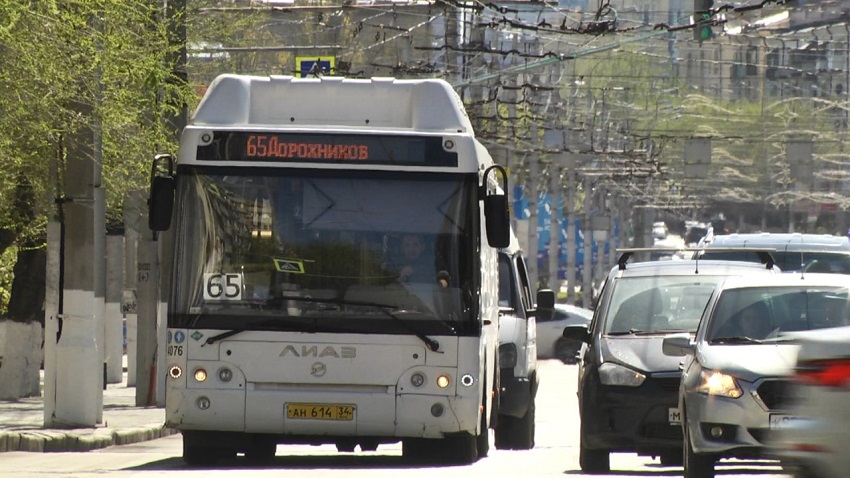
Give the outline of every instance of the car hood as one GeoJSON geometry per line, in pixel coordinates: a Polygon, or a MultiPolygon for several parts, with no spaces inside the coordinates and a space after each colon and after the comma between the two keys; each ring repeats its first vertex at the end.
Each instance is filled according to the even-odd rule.
{"type": "Polygon", "coordinates": [[[632,336],[602,337],[600,340],[601,350],[603,361],[616,361],[642,371],[653,373],[657,372],[678,371],[682,358],[664,355],[662,351],[662,342],[666,335],[640,336],[632,336]]]}
{"type": "Polygon", "coordinates": [[[714,345],[698,348],[697,357],[703,368],[723,371],[747,381],[753,381],[765,376],[781,376],[788,375],[795,366],[799,345],[793,344],[774,344],[730,345],[714,345]]]}

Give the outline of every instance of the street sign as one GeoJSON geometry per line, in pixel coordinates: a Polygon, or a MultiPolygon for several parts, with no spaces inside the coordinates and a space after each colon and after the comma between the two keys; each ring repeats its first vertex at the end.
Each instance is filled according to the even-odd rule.
{"type": "Polygon", "coordinates": [[[329,75],[333,75],[336,73],[335,66],[335,56],[310,56],[308,57],[295,57],[297,73],[298,71],[298,76],[304,78],[312,76],[329,75]]]}

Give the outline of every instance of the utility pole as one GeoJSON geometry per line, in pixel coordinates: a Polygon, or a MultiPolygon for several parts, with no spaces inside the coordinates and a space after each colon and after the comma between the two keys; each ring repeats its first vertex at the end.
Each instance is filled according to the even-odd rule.
{"type": "MultiPolygon", "coordinates": [[[[62,224],[57,210],[53,209],[49,215],[46,233],[46,240],[45,303],[44,350],[44,359],[43,422],[45,427],[52,427],[55,423],[57,380],[57,345],[59,334],[61,287],[61,256],[62,224]]],[[[49,178],[51,184],[58,185],[58,158],[53,158],[49,167],[49,178]]],[[[54,202],[55,198],[51,195],[48,202],[54,202]]]]}
{"type": "Polygon", "coordinates": [[[458,33],[458,25],[456,15],[459,15],[461,9],[456,9],[452,12],[448,12],[444,15],[445,21],[445,39],[446,47],[445,51],[446,65],[446,71],[445,73],[447,78],[459,78],[462,73],[458,68],[457,61],[458,33]]]}
{"type": "Polygon", "coordinates": [[[576,166],[577,162],[575,154],[570,153],[567,159],[565,167],[567,171],[567,191],[566,210],[567,226],[566,233],[567,237],[565,246],[566,248],[566,259],[567,263],[566,280],[568,286],[567,291],[567,302],[570,304],[575,304],[576,269],[576,254],[577,250],[576,231],[575,197],[576,183],[576,166]]]}
{"type": "Polygon", "coordinates": [[[134,191],[127,194],[124,199],[123,216],[125,225],[124,285],[122,304],[122,311],[126,325],[127,343],[127,385],[136,387],[138,357],[137,337],[138,333],[137,292],[138,248],[139,243],[140,231],[147,231],[147,224],[142,222],[142,211],[145,206],[144,194],[140,191],[134,191]]]}
{"type": "Polygon", "coordinates": [[[550,179],[549,192],[551,197],[550,224],[548,255],[549,256],[548,265],[549,272],[548,277],[548,287],[557,293],[559,289],[558,277],[559,263],[559,251],[561,231],[559,222],[561,197],[560,192],[560,168],[556,156],[550,155],[549,171],[550,179]]]}
{"type": "Polygon", "coordinates": [[[123,340],[123,316],[121,305],[124,288],[124,240],[123,231],[113,231],[106,236],[105,246],[106,250],[105,304],[104,308],[105,320],[105,351],[106,379],[108,383],[121,383],[123,379],[123,357],[124,353],[123,340]]]}
{"type": "Polygon", "coordinates": [[[584,194],[584,212],[583,229],[584,233],[583,250],[584,255],[583,259],[582,288],[582,307],[587,308],[592,308],[593,296],[592,278],[593,274],[592,267],[592,239],[591,216],[592,188],[592,182],[589,176],[585,176],[583,180],[584,194]]]}
{"type": "MultiPolygon", "coordinates": [[[[532,285],[537,289],[539,277],[538,256],[538,242],[539,238],[538,225],[538,203],[540,195],[540,188],[539,157],[536,152],[532,152],[528,155],[529,169],[528,187],[529,195],[529,208],[530,212],[529,216],[528,233],[528,259],[527,263],[529,279],[532,285]]],[[[531,137],[536,139],[537,135],[537,125],[533,121],[530,125],[531,137]]]]}
{"type": "MultiPolygon", "coordinates": [[[[100,178],[100,165],[94,161],[93,128],[84,126],[69,137],[66,166],[65,196],[59,199],[60,215],[64,232],[61,262],[63,271],[62,298],[58,308],[58,335],[47,340],[56,340],[55,364],[45,363],[45,367],[53,369],[45,374],[56,381],[48,387],[55,393],[45,396],[45,408],[53,411],[52,415],[45,418],[45,426],[82,427],[94,427],[102,413],[102,354],[97,341],[103,324],[98,324],[97,303],[95,294],[96,272],[99,262],[95,257],[96,212],[100,209],[95,202],[103,200],[100,178]]],[[[74,108],[85,118],[91,118],[92,107],[80,101],[74,108]]]]}

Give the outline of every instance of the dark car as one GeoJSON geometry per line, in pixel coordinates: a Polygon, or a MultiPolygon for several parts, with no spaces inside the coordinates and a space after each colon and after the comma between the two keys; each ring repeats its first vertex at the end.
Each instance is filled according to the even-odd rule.
{"type": "Polygon", "coordinates": [[[707,235],[709,230],[708,227],[702,224],[698,223],[698,224],[688,226],[686,232],[685,236],[684,241],[686,245],[694,245],[698,244],[701,239],[707,235]]]}
{"type": "Polygon", "coordinates": [[[694,252],[693,258],[760,262],[758,253],[745,251],[749,249],[772,249],[771,253],[778,268],[785,272],[798,272],[802,271],[813,272],[850,274],[850,241],[849,237],[823,234],[785,233],[740,233],[716,235],[711,231],[698,243],[697,247],[706,249],[704,251],[694,252]]]}
{"type": "Polygon", "coordinates": [[[610,452],[631,452],[646,456],[659,457],[663,465],[682,464],[682,432],[677,395],[681,374],[680,359],[663,355],[662,340],[670,334],[694,333],[704,309],[717,284],[731,275],[747,275],[774,272],[768,265],[743,262],[690,260],[628,263],[628,250],[611,271],[602,289],[599,302],[589,329],[581,326],[567,326],[563,336],[583,341],[578,367],[578,401],[581,420],[580,433],[580,466],[585,473],[607,473],[610,469],[610,452]]]}

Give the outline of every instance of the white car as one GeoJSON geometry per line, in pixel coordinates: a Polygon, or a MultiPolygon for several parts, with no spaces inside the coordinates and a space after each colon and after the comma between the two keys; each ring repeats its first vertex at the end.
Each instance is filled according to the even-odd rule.
{"type": "Polygon", "coordinates": [[[576,362],[576,355],[582,343],[562,337],[564,329],[567,325],[589,325],[593,315],[592,310],[566,304],[556,304],[551,319],[537,319],[537,350],[538,358],[557,358],[566,363],[571,364],[576,362]]]}
{"type": "MultiPolygon", "coordinates": [[[[793,418],[776,432],[771,443],[786,472],[795,477],[807,477],[838,478],[846,476],[850,467],[850,455],[846,450],[846,444],[850,442],[850,326],[800,333],[800,345],[794,375],[794,387],[789,399],[788,415],[793,418]]],[[[845,312],[850,310],[847,296],[834,298],[843,305],[845,312]]]]}
{"type": "MultiPolygon", "coordinates": [[[[779,274],[727,278],[715,291],[702,316],[695,338],[670,336],[663,340],[664,354],[685,356],[679,394],[679,413],[683,430],[684,478],[714,478],[715,463],[722,458],[771,458],[778,453],[773,442],[777,435],[787,435],[786,448],[797,453],[789,455],[787,462],[822,459],[832,445],[839,444],[832,452],[834,458],[846,453],[846,440],[850,439],[848,414],[831,407],[841,402],[844,410],[848,410],[846,396],[834,403],[829,397],[844,386],[830,389],[826,387],[818,391],[824,409],[814,409],[808,397],[795,408],[788,399],[788,392],[794,390],[792,372],[798,356],[800,337],[845,322],[850,294],[850,274],[783,273],[779,274]],[[814,423],[821,424],[804,433],[814,423]]],[[[830,368],[827,362],[810,361],[808,352],[798,358],[807,366],[797,364],[797,374],[808,379],[826,381],[833,379],[844,367],[830,368]]],[[[832,475],[802,473],[794,476],[847,476],[847,466],[832,475]]],[[[818,347],[818,354],[829,352],[828,347],[818,347]]],[[[847,358],[845,354],[832,356],[847,358]]]]}
{"type": "Polygon", "coordinates": [[[652,228],[652,235],[654,239],[661,240],[666,239],[668,235],[669,231],[666,225],[666,223],[662,222],[654,222],[652,228]]]}

